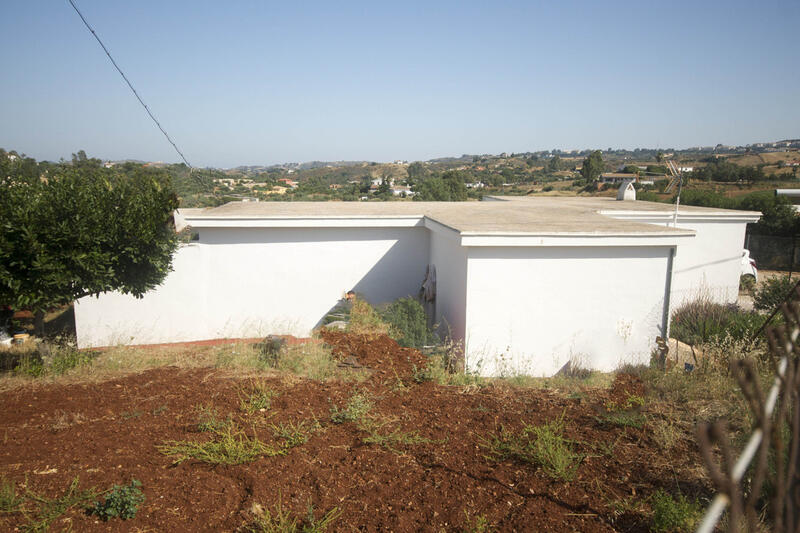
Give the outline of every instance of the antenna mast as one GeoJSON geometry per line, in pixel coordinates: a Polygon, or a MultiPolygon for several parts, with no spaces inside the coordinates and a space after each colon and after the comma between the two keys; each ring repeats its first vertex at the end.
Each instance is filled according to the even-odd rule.
{"type": "Polygon", "coordinates": [[[677,183],[678,189],[676,200],[675,210],[673,218],[673,227],[677,226],[678,213],[680,202],[680,197],[682,190],[682,174],[672,160],[667,160],[667,167],[673,177],[672,180],[666,190],[668,193],[677,183]]]}

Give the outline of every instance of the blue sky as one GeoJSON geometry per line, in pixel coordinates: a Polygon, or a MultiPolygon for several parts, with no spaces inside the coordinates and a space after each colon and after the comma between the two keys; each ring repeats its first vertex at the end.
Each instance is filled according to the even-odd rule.
{"type": "MultiPolygon", "coordinates": [[[[665,147],[747,143],[800,137],[800,2],[492,2],[363,2],[159,1],[75,0],[154,113],[195,166],[226,166],[317,160],[413,160],[467,153],[519,152],[545,149],[665,147]]],[[[19,150],[39,159],[56,160],[80,149],[104,159],[178,160],[66,0],[3,0],[0,40],[5,59],[0,94],[0,147],[19,150]]]]}

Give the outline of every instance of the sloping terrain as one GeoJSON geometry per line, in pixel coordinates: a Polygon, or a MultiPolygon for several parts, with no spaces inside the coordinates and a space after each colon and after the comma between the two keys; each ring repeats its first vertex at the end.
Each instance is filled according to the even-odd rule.
{"type": "MultiPolygon", "coordinates": [[[[649,531],[649,497],[659,488],[705,499],[710,495],[694,442],[680,438],[667,449],[656,441],[651,427],[661,416],[649,410],[641,382],[631,375],[619,375],[611,389],[588,389],[567,396],[553,391],[505,386],[440,386],[421,377],[422,353],[400,347],[390,338],[337,333],[324,336],[337,357],[357,369],[359,379],[320,382],[276,373],[245,377],[213,369],[159,368],[99,383],[31,385],[2,392],[0,475],[21,494],[32,493],[53,498],[63,494],[77,476],[80,487],[101,489],[139,479],[146,498],[134,519],[102,521],[75,505],[53,520],[51,527],[56,532],[71,526],[75,531],[238,531],[253,523],[255,512],[280,510],[306,523],[310,505],[315,520],[330,512],[330,531],[523,531],[649,531]],[[224,442],[226,432],[241,443],[261,442],[254,460],[236,464],[212,464],[192,456],[190,443],[224,442]]],[[[38,510],[31,504],[23,511],[0,513],[0,529],[29,525],[38,510]]],[[[234,463],[243,455],[222,452],[214,457],[234,463]]]]}

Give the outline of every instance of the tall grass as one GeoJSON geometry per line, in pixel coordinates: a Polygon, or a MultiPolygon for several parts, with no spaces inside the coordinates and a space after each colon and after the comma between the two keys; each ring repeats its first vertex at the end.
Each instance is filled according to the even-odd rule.
{"type": "Polygon", "coordinates": [[[715,302],[709,297],[699,297],[698,299],[684,303],[672,313],[670,328],[671,336],[687,344],[694,345],[717,343],[726,337],[730,337],[736,340],[746,339],[754,335],[764,322],[765,318],[758,313],[745,311],[733,304],[722,304],[715,302]]]}

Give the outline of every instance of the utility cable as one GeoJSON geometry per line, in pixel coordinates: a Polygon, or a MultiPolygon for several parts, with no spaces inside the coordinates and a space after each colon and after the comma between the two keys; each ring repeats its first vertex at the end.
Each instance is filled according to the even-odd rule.
{"type": "Polygon", "coordinates": [[[100,45],[110,60],[113,65],[122,77],[128,86],[147,113],[178,154],[183,161],[190,169],[190,173],[193,168],[176,144],[171,138],[139,95],[127,77],[118,65],[102,41],[80,11],[73,0],[68,1],[91,33],[100,45]]]}

